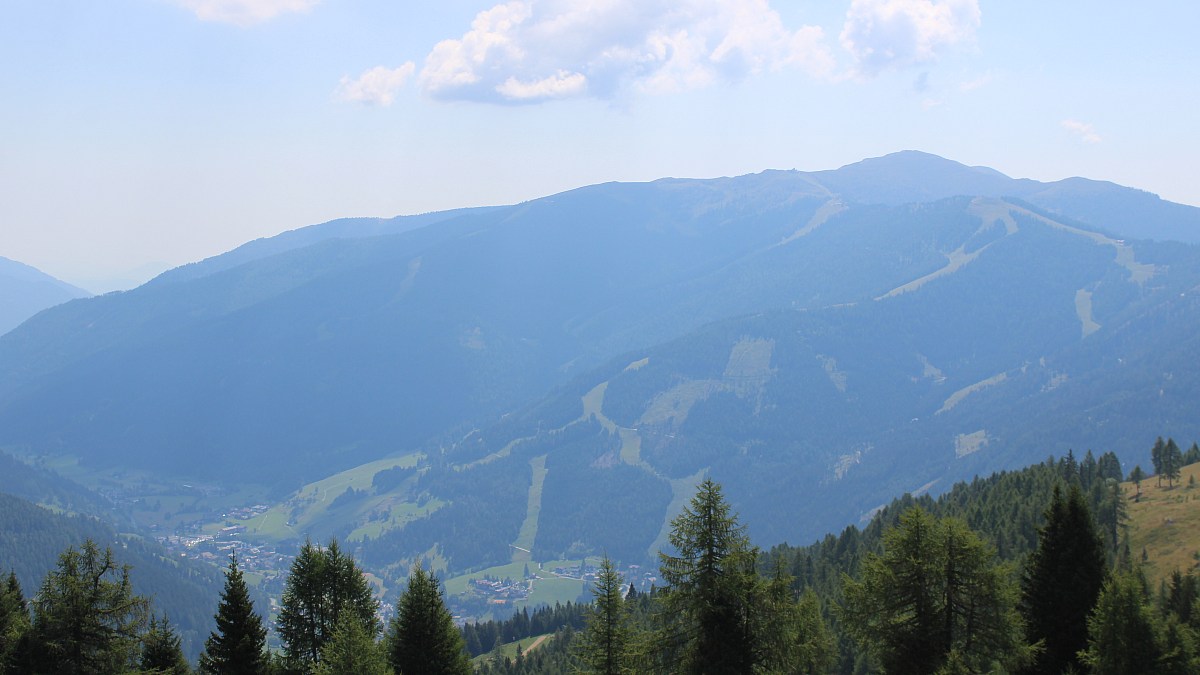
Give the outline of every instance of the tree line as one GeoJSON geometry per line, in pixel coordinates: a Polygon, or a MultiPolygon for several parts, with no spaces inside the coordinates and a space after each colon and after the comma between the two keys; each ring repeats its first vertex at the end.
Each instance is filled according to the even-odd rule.
{"type": "MultiPolygon", "coordinates": [[[[420,673],[434,675],[472,672],[463,637],[445,606],[436,576],[419,566],[413,569],[395,617],[385,628],[379,618],[379,604],[358,564],[333,541],[323,548],[306,541],[292,565],[275,626],[284,646],[278,654],[267,651],[267,626],[255,610],[236,556],[231,556],[215,616],[215,628],[206,641],[197,666],[200,673],[216,675],[313,675],[420,673]]],[[[110,548],[103,550],[89,539],[80,548],[68,547],[31,600],[26,598],[13,572],[0,589],[0,672],[16,674],[129,674],[182,675],[194,672],[183,656],[179,637],[168,619],[154,614],[149,600],[132,592],[129,566],[117,563],[110,548]]]]}
{"type": "Polygon", "coordinates": [[[938,499],[903,497],[882,511],[864,531],[853,527],[808,547],[779,546],[765,553],[753,548],[715,483],[706,481],[672,528],[672,552],[661,554],[661,576],[666,585],[643,595],[623,588],[607,559],[601,566],[584,630],[558,629],[550,645],[512,657],[496,657],[480,668],[482,674],[591,673],[908,673],[916,675],[972,673],[1200,673],[1200,584],[1191,572],[1176,571],[1154,592],[1129,548],[1120,462],[1111,453],[1079,459],[1070,452],[1063,458],[961,484],[938,499]]]}
{"type": "MultiPolygon", "coordinates": [[[[306,541],[292,564],[275,627],[283,646],[274,654],[266,649],[267,626],[255,610],[236,558],[231,556],[211,632],[197,665],[201,673],[366,673],[728,673],[1180,673],[1200,673],[1200,585],[1190,572],[1178,571],[1156,591],[1150,587],[1125,537],[1120,463],[1109,452],[1097,458],[1088,452],[958,485],[937,499],[904,497],[883,510],[863,531],[853,527],[807,547],[756,548],[716,482],[706,479],[670,527],[670,550],[659,554],[661,585],[644,594],[627,587],[606,555],[593,587],[593,603],[519,612],[509,620],[455,627],[436,576],[419,565],[412,570],[395,617],[384,626],[369,583],[355,560],[334,541],[322,547],[306,541]],[[554,637],[534,651],[501,658],[495,649],[501,642],[550,632],[554,637]],[[470,656],[493,652],[474,668],[470,656]]],[[[130,568],[90,540],[64,552],[33,598],[26,598],[13,573],[0,588],[0,668],[5,673],[190,673],[176,629],[130,586],[130,568]]],[[[1154,455],[1176,444],[1161,440],[1154,455]]]]}

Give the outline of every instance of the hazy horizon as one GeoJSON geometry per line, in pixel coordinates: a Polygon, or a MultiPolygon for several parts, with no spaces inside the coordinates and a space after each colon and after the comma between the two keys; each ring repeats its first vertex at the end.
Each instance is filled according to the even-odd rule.
{"type": "Polygon", "coordinates": [[[3,83],[17,95],[0,117],[14,131],[0,160],[2,254],[84,287],[199,260],[250,240],[340,217],[412,214],[468,206],[510,204],[600,182],[727,176],[777,169],[822,170],[910,148],[1044,182],[1079,176],[1129,185],[1185,204],[1200,205],[1200,188],[1189,177],[1200,142],[1192,127],[1200,93],[1190,86],[1195,49],[1188,33],[1200,10],[1183,2],[1122,13],[1029,2],[992,3],[975,0],[850,0],[838,3],[770,3],[763,0],[698,0],[685,4],[622,0],[601,5],[564,0],[511,2],[459,1],[412,9],[384,2],[337,3],[319,0],[118,0],[104,4],[21,3],[0,28],[3,83]]]}

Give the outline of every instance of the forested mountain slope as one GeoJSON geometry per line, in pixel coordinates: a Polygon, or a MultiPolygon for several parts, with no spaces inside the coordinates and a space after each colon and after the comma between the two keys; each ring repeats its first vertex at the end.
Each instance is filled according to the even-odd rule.
{"type": "Polygon", "coordinates": [[[192,659],[198,654],[213,625],[212,619],[221,585],[221,575],[214,567],[171,558],[157,543],[135,536],[118,534],[110,525],[87,516],[68,516],[56,513],[14,496],[0,492],[0,569],[14,572],[27,596],[32,597],[38,590],[47,574],[56,568],[59,555],[69,547],[78,547],[90,538],[102,548],[112,548],[116,559],[132,567],[133,592],[151,599],[155,612],[168,616],[182,638],[184,651],[192,659]]]}
{"type": "Polygon", "coordinates": [[[536,407],[446,446],[447,464],[433,467],[410,488],[452,502],[436,514],[376,543],[392,554],[423,551],[449,523],[472,522],[469,543],[444,543],[450,556],[490,552],[489,561],[503,559],[509,544],[531,548],[539,559],[601,550],[626,561],[650,556],[663,542],[663,529],[684,493],[703,475],[718,477],[761,541],[801,540],[866,516],[895,493],[933,491],[996,469],[1021,467],[1053,451],[1096,449],[1134,457],[1163,428],[1182,438],[1200,435],[1190,404],[1200,387],[1194,364],[1200,351],[1192,326],[1200,322],[1196,249],[1142,244],[1136,249],[1091,235],[1011,203],[989,203],[992,231],[964,217],[981,210],[981,201],[957,198],[920,207],[895,207],[887,213],[893,223],[915,210],[946,228],[922,234],[947,237],[940,246],[976,253],[965,265],[939,276],[937,268],[914,283],[876,291],[866,301],[818,310],[781,310],[717,322],[674,341],[619,357],[536,407]],[[517,483],[538,488],[535,536],[529,538],[531,509],[517,483]],[[493,497],[487,509],[469,497],[480,493],[493,497]]]}

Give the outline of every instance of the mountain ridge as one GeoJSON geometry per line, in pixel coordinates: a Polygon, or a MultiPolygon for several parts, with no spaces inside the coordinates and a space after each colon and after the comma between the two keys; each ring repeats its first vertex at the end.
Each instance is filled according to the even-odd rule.
{"type": "Polygon", "coordinates": [[[42,310],[74,299],[89,297],[91,293],[47,274],[29,265],[0,256],[0,335],[5,334],[42,310]]]}
{"type": "MultiPolygon", "coordinates": [[[[0,446],[25,455],[68,456],[105,475],[133,465],[165,482],[206,479],[257,490],[283,514],[304,512],[316,538],[355,535],[366,560],[391,570],[433,552],[454,570],[508,563],[515,547],[549,557],[605,549],[626,560],[646,558],[695,477],[714,472],[769,542],[818,534],[868,513],[890,496],[1029,462],[1078,443],[1104,442],[1126,457],[1149,434],[1200,435],[1184,412],[1198,384],[1188,368],[1200,347],[1185,327],[1200,322],[1194,291],[1200,283],[1200,248],[1134,237],[1169,225],[1186,234],[1200,210],[1178,205],[1184,219],[1149,193],[1093,182],[1038,183],[920,153],[903,153],[824,172],[771,171],[732,178],[600,184],[510,206],[427,215],[428,221],[352,221],[252,248],[129,291],[46,312],[0,340],[0,446]],[[382,459],[417,453],[419,467],[385,482],[359,476],[357,491],[314,508],[307,486],[382,459]],[[1083,191],[1151,214],[1135,223],[1089,221],[1083,191]],[[772,503],[802,515],[798,522],[771,522],[772,503]],[[241,469],[269,465],[270,481],[241,469]]],[[[249,530],[277,539],[303,534],[260,519],[249,530]]]]}

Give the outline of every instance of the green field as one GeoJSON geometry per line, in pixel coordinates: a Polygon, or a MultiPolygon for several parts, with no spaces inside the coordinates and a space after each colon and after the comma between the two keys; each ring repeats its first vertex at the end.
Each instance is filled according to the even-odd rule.
{"type": "Polygon", "coordinates": [[[424,517],[450,503],[439,499],[432,499],[420,505],[409,502],[396,501],[382,506],[388,508],[388,516],[385,521],[377,520],[372,520],[358,527],[347,536],[347,541],[356,541],[366,538],[374,538],[391,528],[409,521],[424,517]]]}
{"type": "MultiPolygon", "coordinates": [[[[590,583],[577,579],[556,577],[550,570],[560,567],[577,567],[582,561],[578,560],[570,561],[559,560],[541,563],[529,562],[516,562],[477,571],[443,580],[447,597],[469,593],[469,582],[474,579],[481,579],[485,577],[519,580],[524,578],[525,568],[538,577],[533,580],[533,590],[526,599],[506,606],[512,609],[528,608],[576,601],[581,594],[590,590],[590,583]]],[[[599,558],[589,558],[585,561],[592,565],[599,565],[599,558]]]]}
{"type": "Polygon", "coordinates": [[[532,636],[515,642],[508,643],[501,645],[497,652],[490,653],[486,653],[472,659],[473,664],[480,665],[494,658],[506,658],[515,659],[517,655],[518,645],[523,652],[528,652],[532,646],[536,649],[544,647],[547,641],[553,639],[553,633],[536,636],[532,636]]]}
{"type": "MultiPolygon", "coordinates": [[[[370,492],[375,474],[391,468],[416,466],[423,455],[415,453],[383,459],[358,466],[306,485],[285,500],[264,513],[240,522],[250,534],[270,540],[279,540],[298,536],[302,533],[311,531],[313,525],[327,514],[330,504],[349,489],[370,492]]],[[[378,522],[377,527],[371,528],[369,522],[363,532],[356,531],[350,537],[370,536],[371,532],[377,533],[397,520],[430,513],[443,504],[431,502],[420,507],[388,495],[375,495],[356,508],[356,515],[360,516],[375,509],[386,508],[390,511],[388,520],[378,522]]]]}
{"type": "Polygon", "coordinates": [[[513,563],[525,563],[532,560],[532,550],[536,536],[541,508],[542,489],[547,471],[545,467],[547,456],[543,455],[530,460],[532,471],[532,481],[528,496],[526,517],[520,529],[517,540],[513,545],[512,558],[513,563]]]}

